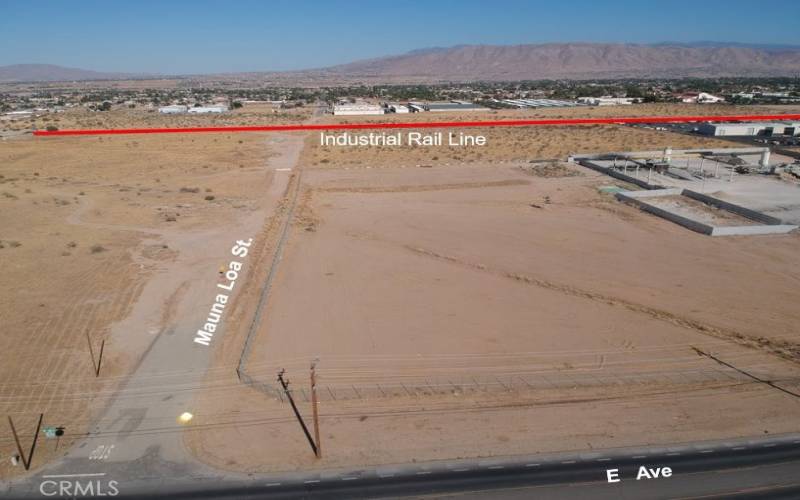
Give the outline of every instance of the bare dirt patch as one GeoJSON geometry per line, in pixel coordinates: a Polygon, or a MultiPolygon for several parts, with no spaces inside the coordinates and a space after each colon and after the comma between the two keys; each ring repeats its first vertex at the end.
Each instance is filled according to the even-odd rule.
{"type": "MultiPolygon", "coordinates": [[[[800,403],[700,356],[692,348],[699,347],[756,374],[791,386],[798,378],[797,298],[796,235],[716,240],[688,232],[622,204],[597,189],[609,179],[586,169],[578,176],[534,176],[515,165],[471,162],[448,168],[336,168],[335,163],[305,172],[295,220],[245,369],[258,383],[275,386],[276,371],[285,367],[303,412],[309,416],[307,378],[309,362],[318,359],[325,459],[315,463],[287,406],[255,386],[206,393],[198,399],[197,426],[185,441],[201,460],[220,467],[246,471],[289,470],[295,467],[354,466],[442,458],[497,455],[630,444],[658,443],[795,430],[790,418],[800,403]],[[246,440],[237,438],[248,421],[253,429],[246,440]],[[214,424],[228,414],[226,427],[214,424]]],[[[225,348],[232,364],[238,352],[232,336],[225,348]]]]}

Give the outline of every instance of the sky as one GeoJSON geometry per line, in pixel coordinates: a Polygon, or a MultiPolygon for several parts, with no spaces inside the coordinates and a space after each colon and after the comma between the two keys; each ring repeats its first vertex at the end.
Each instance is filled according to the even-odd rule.
{"type": "Polygon", "coordinates": [[[470,44],[513,44],[564,42],[605,42],[642,43],[708,41],[800,45],[800,9],[787,8],[790,2],[763,8],[751,0],[704,1],[600,0],[523,1],[427,0],[316,1],[118,0],[93,1],[69,0],[0,0],[0,64],[52,64],[100,71],[175,74],[285,70],[318,68],[367,58],[398,54],[415,49],[470,44]]]}

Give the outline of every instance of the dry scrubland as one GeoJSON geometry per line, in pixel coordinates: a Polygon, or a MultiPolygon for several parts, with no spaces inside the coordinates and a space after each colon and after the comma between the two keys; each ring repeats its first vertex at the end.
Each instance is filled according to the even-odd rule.
{"type": "MultiPolygon", "coordinates": [[[[324,458],[315,462],[288,408],[252,386],[205,394],[198,399],[194,431],[185,440],[198,458],[217,467],[253,472],[304,467],[358,466],[409,461],[672,442],[797,431],[798,400],[702,357],[692,347],[707,351],[793,391],[800,388],[800,349],[798,301],[797,235],[710,239],[624,205],[597,189],[616,182],[597,173],[557,161],[533,162],[577,152],[730,145],[724,142],[618,126],[502,129],[490,131],[490,147],[485,150],[318,148],[313,132],[302,157],[303,175],[288,241],[246,369],[257,381],[274,386],[275,371],[286,368],[303,412],[309,419],[307,365],[318,357],[324,458]]],[[[218,367],[237,363],[244,331],[225,336],[216,357],[218,367]]],[[[698,110],[677,109],[658,107],[663,114],[698,110]]]]}
{"type": "MultiPolygon", "coordinates": [[[[491,129],[488,149],[348,150],[322,151],[312,133],[286,195],[299,191],[288,244],[247,370],[272,384],[277,366],[286,366],[298,390],[306,386],[307,362],[318,355],[325,398],[322,408],[326,458],[317,466],[370,464],[460,456],[491,455],[796,430],[797,401],[730,373],[690,351],[692,345],[711,350],[763,375],[796,387],[797,323],[797,236],[709,239],[621,205],[596,190],[611,180],[558,162],[529,163],[579,152],[727,144],[720,142],[618,126],[595,127],[491,129]],[[475,370],[477,381],[453,384],[447,379],[475,370]],[[644,424],[655,426],[659,435],[645,433],[644,424]],[[354,395],[347,386],[370,390],[354,395]]],[[[45,425],[67,425],[62,451],[86,430],[92,418],[138,361],[151,338],[173,320],[179,291],[161,298],[143,297],[142,289],[179,268],[180,283],[208,270],[208,251],[189,235],[209,235],[254,213],[275,183],[263,167],[270,154],[262,134],[197,134],[193,135],[56,138],[19,137],[0,142],[0,253],[3,265],[0,311],[5,333],[0,340],[0,413],[12,413],[27,444],[38,412],[45,412],[45,425]],[[147,336],[117,326],[144,300],[153,301],[147,336]],[[87,332],[95,346],[107,338],[102,378],[94,379],[86,342],[87,332]]],[[[199,458],[219,467],[241,470],[275,470],[315,465],[287,406],[239,384],[234,375],[244,335],[278,235],[279,217],[266,218],[250,262],[265,263],[249,272],[223,338],[218,337],[210,380],[223,388],[198,394],[193,429],[185,440],[199,458]]],[[[166,117],[137,110],[59,115],[59,128],[285,123],[307,118],[306,110],[292,117],[245,109],[222,117],[166,117]]],[[[489,113],[481,117],[574,116],[579,113],[662,114],[739,112],[731,107],[638,107],[489,113]]],[[[34,465],[56,456],[52,441],[43,441],[34,465]]],[[[416,115],[384,119],[471,119],[475,116],[416,115]]],[[[10,435],[0,433],[0,453],[7,457],[14,449],[10,435]]],[[[278,215],[289,213],[289,198],[279,205],[278,215]]],[[[12,472],[3,460],[0,477],[12,472]]]]}
{"type": "MultiPolygon", "coordinates": [[[[248,213],[258,204],[263,188],[266,151],[263,135],[214,135],[182,136],[51,138],[23,138],[0,142],[0,259],[2,266],[0,308],[4,334],[0,337],[0,415],[12,414],[25,443],[30,442],[38,413],[45,413],[45,425],[65,425],[68,431],[60,446],[60,454],[86,430],[91,418],[135,365],[151,337],[138,330],[111,336],[112,328],[130,313],[148,280],[176,266],[183,236],[199,230],[213,230],[248,213]],[[86,340],[87,333],[92,340],[96,354],[102,339],[107,339],[101,377],[95,380],[86,340]]],[[[147,323],[157,332],[169,318],[170,303],[157,305],[147,323]]],[[[5,423],[0,434],[0,454],[7,458],[15,448],[5,423]]],[[[34,460],[36,466],[54,454],[54,442],[42,442],[34,460]]],[[[10,472],[8,459],[0,461],[0,478],[10,472]]]]}
{"type": "MultiPolygon", "coordinates": [[[[661,149],[668,145],[674,148],[703,147],[730,147],[731,143],[713,139],[664,133],[634,127],[613,125],[586,125],[569,127],[542,126],[514,128],[466,128],[453,131],[486,136],[488,144],[484,147],[465,148],[461,147],[384,147],[364,148],[320,146],[320,132],[310,132],[303,159],[310,167],[333,168],[365,168],[457,165],[478,162],[516,162],[534,159],[564,159],[569,154],[628,150],[661,149]]],[[[534,110],[515,110],[479,113],[459,113],[455,114],[421,113],[380,117],[358,117],[377,122],[404,121],[446,121],[592,117],[739,114],[775,111],[755,107],[674,105],[657,104],[636,106],[592,107],[534,110]]],[[[329,121],[340,123],[354,122],[354,119],[335,119],[330,116],[329,121]]],[[[352,135],[369,131],[350,131],[352,135]]],[[[434,130],[413,129],[425,133],[434,130]]]]}
{"type": "Polygon", "coordinates": [[[191,115],[187,114],[171,115],[160,114],[155,110],[148,110],[141,108],[107,111],[109,112],[94,112],[84,109],[69,109],[61,113],[46,114],[38,117],[8,121],[0,121],[0,130],[19,131],[37,129],[46,129],[49,125],[61,129],[149,128],[168,127],[190,127],[298,123],[308,118],[312,112],[310,108],[281,109],[275,106],[258,104],[244,107],[222,114],[191,115]]]}

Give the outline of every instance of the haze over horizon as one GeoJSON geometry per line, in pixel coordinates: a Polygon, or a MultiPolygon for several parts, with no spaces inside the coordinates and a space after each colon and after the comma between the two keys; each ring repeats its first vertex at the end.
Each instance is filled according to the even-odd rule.
{"type": "Polygon", "coordinates": [[[363,59],[402,54],[418,49],[464,45],[506,45],[573,42],[657,44],[667,41],[681,43],[709,40],[734,43],[776,45],[800,45],[800,12],[786,10],[757,25],[752,18],[752,5],[741,0],[697,3],[684,1],[656,4],[626,0],[598,3],[582,0],[560,3],[509,1],[500,4],[475,1],[408,2],[402,9],[375,2],[327,2],[322,15],[308,16],[315,8],[284,1],[267,4],[252,1],[236,4],[235,9],[218,0],[161,2],[145,1],[134,4],[109,4],[93,0],[68,5],[56,2],[7,3],[0,6],[0,66],[18,64],[50,64],[96,71],[177,75],[188,74],[301,70],[343,64],[363,59]]]}

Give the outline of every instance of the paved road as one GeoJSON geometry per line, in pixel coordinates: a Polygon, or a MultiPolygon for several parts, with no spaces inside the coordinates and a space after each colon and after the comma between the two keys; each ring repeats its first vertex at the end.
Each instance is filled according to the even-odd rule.
{"type": "Polygon", "coordinates": [[[229,499],[264,498],[374,498],[420,496],[438,497],[449,496],[472,498],[636,498],[800,498],[800,433],[767,438],[731,440],[664,447],[632,448],[518,457],[513,459],[467,460],[388,466],[358,470],[322,471],[276,475],[225,475],[216,473],[187,475],[152,456],[145,470],[138,464],[105,464],[81,477],[55,475],[44,473],[28,481],[17,483],[8,491],[0,491],[0,498],[42,498],[42,492],[54,492],[59,481],[92,483],[97,491],[108,493],[112,480],[120,498],[206,498],[229,499]],[[654,475],[657,468],[661,477],[636,479],[643,466],[654,475]],[[618,471],[619,482],[608,483],[608,470],[618,471]],[[664,477],[668,466],[670,477],[664,477]]]}

